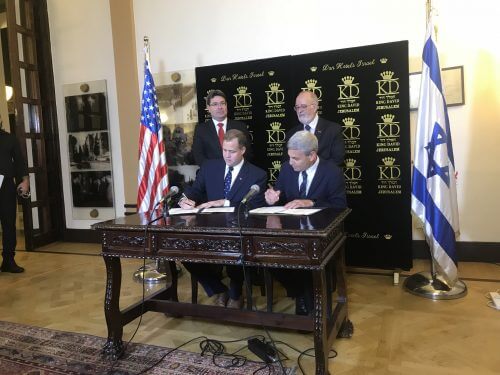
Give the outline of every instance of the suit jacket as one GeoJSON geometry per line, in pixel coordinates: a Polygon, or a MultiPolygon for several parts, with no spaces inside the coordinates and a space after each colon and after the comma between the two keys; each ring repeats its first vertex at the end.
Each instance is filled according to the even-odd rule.
{"type": "MultiPolygon", "coordinates": [[[[194,133],[192,149],[193,156],[196,164],[200,166],[202,165],[204,161],[211,159],[221,159],[223,156],[218,136],[212,119],[210,119],[205,122],[197,124],[194,133]]],[[[251,145],[252,139],[247,129],[247,125],[239,121],[228,119],[226,129],[226,131],[232,129],[236,129],[244,132],[247,137],[247,145],[245,155],[245,160],[252,160],[253,156],[251,145]]]]}
{"type": "MultiPolygon", "coordinates": [[[[317,126],[315,130],[315,135],[318,140],[318,154],[322,160],[331,160],[340,167],[344,164],[344,141],[342,133],[342,129],[339,124],[329,121],[320,117],[318,120],[317,126]]],[[[287,132],[286,137],[286,143],[292,135],[299,131],[304,130],[304,124],[299,124],[287,132]]],[[[288,155],[285,151],[284,156],[285,160],[288,160],[288,155]]]]}
{"type": "MultiPolygon", "coordinates": [[[[306,199],[310,199],[315,201],[315,207],[324,207],[343,208],[347,207],[345,188],[345,183],[342,169],[330,161],[320,159],[317,169],[307,194],[306,199]]],[[[300,199],[299,192],[299,183],[298,185],[299,172],[295,172],[288,162],[281,167],[280,173],[275,185],[274,189],[281,191],[279,204],[283,205],[295,199],[300,199]]]]}
{"type": "MultiPolygon", "coordinates": [[[[192,186],[186,188],[185,194],[189,199],[193,200],[198,204],[209,201],[224,199],[224,185],[225,169],[226,165],[224,159],[215,159],[213,160],[207,160],[201,167],[192,186]]],[[[233,207],[237,207],[249,190],[252,185],[257,184],[261,191],[249,201],[248,205],[250,209],[265,206],[264,192],[266,188],[267,175],[265,171],[257,167],[245,160],[233,184],[227,197],[233,207]]]]}

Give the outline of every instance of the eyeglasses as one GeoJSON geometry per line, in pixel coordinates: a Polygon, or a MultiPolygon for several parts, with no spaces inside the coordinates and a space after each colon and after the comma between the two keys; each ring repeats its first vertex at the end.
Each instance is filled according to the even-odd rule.
{"type": "Polygon", "coordinates": [[[313,106],[315,105],[313,104],[302,104],[300,105],[296,105],[293,107],[295,111],[298,111],[302,109],[304,110],[308,108],[306,107],[313,106]]]}
{"type": "Polygon", "coordinates": [[[228,104],[224,101],[220,102],[214,102],[209,104],[210,107],[224,107],[228,104]]]}

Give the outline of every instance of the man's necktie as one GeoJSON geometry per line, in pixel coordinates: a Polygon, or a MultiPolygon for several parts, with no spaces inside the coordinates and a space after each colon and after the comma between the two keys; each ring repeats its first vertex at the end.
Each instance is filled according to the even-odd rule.
{"type": "Polygon", "coordinates": [[[306,171],[302,171],[302,181],[299,188],[299,196],[301,199],[305,199],[306,197],[307,179],[307,175],[306,171]]]}
{"type": "Polygon", "coordinates": [[[305,128],[305,130],[310,132],[311,130],[311,126],[309,125],[305,125],[304,130],[305,128]]]}
{"type": "Polygon", "coordinates": [[[218,128],[218,136],[221,147],[222,147],[224,138],[224,131],[223,127],[224,125],[223,123],[219,123],[217,124],[218,128]]]}
{"type": "Polygon", "coordinates": [[[231,187],[232,176],[232,173],[233,167],[229,167],[229,168],[224,180],[224,196],[226,200],[231,187]]]}

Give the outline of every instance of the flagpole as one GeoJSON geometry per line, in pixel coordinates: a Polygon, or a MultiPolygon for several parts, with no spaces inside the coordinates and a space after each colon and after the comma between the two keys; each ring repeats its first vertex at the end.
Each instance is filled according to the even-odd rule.
{"type": "Polygon", "coordinates": [[[412,212],[423,224],[426,241],[429,247],[431,272],[424,271],[409,276],[404,282],[404,288],[409,292],[419,296],[436,300],[444,300],[461,298],[467,294],[467,286],[457,277],[456,240],[455,236],[458,232],[458,216],[453,216],[455,210],[449,208],[454,206],[458,215],[454,175],[455,170],[448,115],[440,75],[439,59],[435,42],[435,30],[432,21],[432,0],[426,0],[426,25],[427,33],[424,47],[422,76],[415,143],[415,153],[413,167],[412,190],[412,212]],[[434,196],[435,191],[439,191],[439,196],[434,196]]]}

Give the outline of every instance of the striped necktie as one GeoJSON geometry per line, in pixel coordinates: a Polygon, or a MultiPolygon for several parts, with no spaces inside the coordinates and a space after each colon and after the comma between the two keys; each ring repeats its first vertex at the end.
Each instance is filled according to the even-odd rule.
{"type": "Polygon", "coordinates": [[[299,188],[299,197],[302,199],[306,198],[307,179],[307,175],[306,171],[302,171],[302,181],[299,188]]]}

